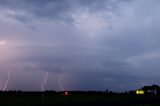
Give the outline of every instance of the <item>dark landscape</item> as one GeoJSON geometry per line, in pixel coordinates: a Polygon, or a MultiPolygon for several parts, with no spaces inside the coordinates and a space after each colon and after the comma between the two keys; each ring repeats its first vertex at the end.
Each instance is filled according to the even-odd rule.
{"type": "MultiPolygon", "coordinates": [[[[159,106],[160,104],[160,98],[159,89],[157,89],[157,94],[147,94],[137,95],[135,91],[130,91],[123,93],[115,93],[111,91],[68,91],[58,92],[54,91],[34,92],[13,91],[0,92],[0,106],[67,106],[92,106],[159,106]]],[[[147,88],[152,89],[156,85],[151,85],[153,86],[146,86],[141,89],[147,90],[145,89],[147,88]]]]}
{"type": "Polygon", "coordinates": [[[160,95],[143,95],[125,94],[108,94],[100,92],[70,92],[70,95],[66,96],[62,95],[62,92],[44,92],[46,93],[38,92],[1,92],[0,95],[0,105],[3,106],[56,106],[67,106],[65,105],[72,106],[82,106],[86,105],[95,106],[122,106],[159,106],[160,104],[160,95]]]}

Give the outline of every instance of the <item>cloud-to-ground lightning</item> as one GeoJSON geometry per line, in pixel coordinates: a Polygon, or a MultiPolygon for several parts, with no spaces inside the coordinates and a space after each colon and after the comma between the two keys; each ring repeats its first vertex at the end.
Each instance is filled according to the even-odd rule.
{"type": "Polygon", "coordinates": [[[8,83],[10,79],[10,71],[8,71],[7,78],[7,79],[4,86],[3,91],[5,91],[7,87],[8,83]]]}
{"type": "Polygon", "coordinates": [[[46,85],[48,77],[48,71],[45,75],[41,85],[41,90],[44,91],[45,90],[44,85],[46,85]]]}
{"type": "Polygon", "coordinates": [[[58,84],[61,90],[61,91],[65,91],[64,87],[63,86],[63,82],[62,82],[64,74],[63,73],[61,74],[60,75],[58,79],[58,84]]]}

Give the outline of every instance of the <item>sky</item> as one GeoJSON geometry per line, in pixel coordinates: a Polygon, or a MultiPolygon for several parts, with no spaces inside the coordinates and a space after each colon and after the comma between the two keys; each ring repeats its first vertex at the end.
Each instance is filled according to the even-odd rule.
{"type": "Polygon", "coordinates": [[[0,0],[0,90],[18,90],[33,91],[54,90],[58,91],[63,90],[103,90],[122,91],[136,89],[140,88],[145,85],[160,84],[160,77],[159,79],[160,71],[160,47],[159,49],[160,42],[160,1],[158,0],[0,0]]]}

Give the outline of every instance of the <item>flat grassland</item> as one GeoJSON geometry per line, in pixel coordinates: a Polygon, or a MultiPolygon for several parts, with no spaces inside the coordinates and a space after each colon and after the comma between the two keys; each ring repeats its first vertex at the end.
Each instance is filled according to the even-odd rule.
{"type": "Polygon", "coordinates": [[[55,93],[49,92],[9,92],[1,92],[0,95],[0,106],[87,106],[85,105],[92,106],[160,106],[160,95],[143,95],[125,94],[115,94],[97,93],[80,93],[82,92],[77,93],[71,92],[67,95],[63,95],[63,92],[53,92],[55,93]]]}

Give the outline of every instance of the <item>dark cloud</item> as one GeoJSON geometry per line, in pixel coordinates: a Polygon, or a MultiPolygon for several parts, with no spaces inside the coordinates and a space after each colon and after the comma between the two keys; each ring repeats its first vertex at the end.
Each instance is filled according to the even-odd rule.
{"type": "Polygon", "coordinates": [[[95,0],[44,0],[46,1],[42,0],[13,0],[15,1],[9,0],[2,0],[1,2],[0,0],[2,10],[6,11],[10,10],[10,13],[9,11],[8,16],[12,17],[18,20],[23,22],[27,21],[27,22],[37,18],[40,19],[53,19],[60,20],[68,22],[70,21],[74,21],[72,15],[72,14],[77,12],[78,11],[82,10],[82,11],[86,9],[90,11],[91,12],[110,11],[112,12],[118,10],[118,5],[124,2],[129,2],[126,0],[120,0],[122,1],[114,0],[103,0],[99,1],[95,0]]]}

